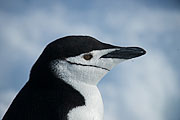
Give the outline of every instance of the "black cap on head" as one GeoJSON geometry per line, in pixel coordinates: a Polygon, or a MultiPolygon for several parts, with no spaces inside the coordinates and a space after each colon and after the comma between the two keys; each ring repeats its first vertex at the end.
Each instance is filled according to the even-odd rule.
{"type": "Polygon", "coordinates": [[[103,43],[92,37],[88,36],[68,36],[56,40],[47,45],[47,46],[43,52],[41,56],[42,57],[43,55],[43,59],[47,59],[51,60],[56,59],[63,59],[69,57],[71,57],[79,55],[83,53],[85,53],[89,52],[93,50],[99,50],[104,49],[117,48],[117,46],[115,46],[108,44],[103,43]]]}

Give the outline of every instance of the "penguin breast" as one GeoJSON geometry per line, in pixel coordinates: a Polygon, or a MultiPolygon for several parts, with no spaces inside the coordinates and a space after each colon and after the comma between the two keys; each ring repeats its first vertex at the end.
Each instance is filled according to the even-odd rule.
{"type": "Polygon", "coordinates": [[[76,107],[69,111],[68,116],[68,120],[103,120],[103,104],[101,95],[97,87],[97,86],[90,85],[82,83],[75,84],[75,82],[73,85],[76,90],[77,90],[84,96],[85,100],[85,104],[84,106],[80,106],[76,107]]]}

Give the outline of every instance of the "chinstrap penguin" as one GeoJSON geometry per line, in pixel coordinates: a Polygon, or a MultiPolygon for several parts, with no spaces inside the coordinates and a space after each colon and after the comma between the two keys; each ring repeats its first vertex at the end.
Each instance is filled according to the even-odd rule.
{"type": "Polygon", "coordinates": [[[121,47],[103,43],[90,36],[68,36],[56,40],[47,45],[43,52],[33,66],[30,73],[30,77],[28,81],[15,98],[3,118],[3,120],[103,120],[103,104],[100,92],[96,86],[105,74],[111,70],[114,66],[123,61],[143,55],[147,52],[141,48],[137,47],[121,47]]]}

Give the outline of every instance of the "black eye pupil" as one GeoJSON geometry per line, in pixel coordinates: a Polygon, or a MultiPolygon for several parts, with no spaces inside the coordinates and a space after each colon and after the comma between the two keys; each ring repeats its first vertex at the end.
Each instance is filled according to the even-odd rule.
{"type": "Polygon", "coordinates": [[[89,60],[93,57],[92,54],[86,54],[82,57],[86,60],[89,60]]]}

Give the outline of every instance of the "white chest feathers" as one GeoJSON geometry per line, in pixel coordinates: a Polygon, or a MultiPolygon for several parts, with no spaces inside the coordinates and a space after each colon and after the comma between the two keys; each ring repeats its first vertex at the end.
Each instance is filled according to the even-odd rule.
{"type": "Polygon", "coordinates": [[[103,120],[103,104],[101,96],[97,87],[93,85],[90,85],[82,83],[72,83],[76,86],[73,87],[77,90],[84,96],[85,100],[85,104],[84,106],[80,106],[72,109],[72,110],[69,111],[68,116],[68,120],[103,120]],[[82,85],[79,85],[80,84],[82,85]]]}

